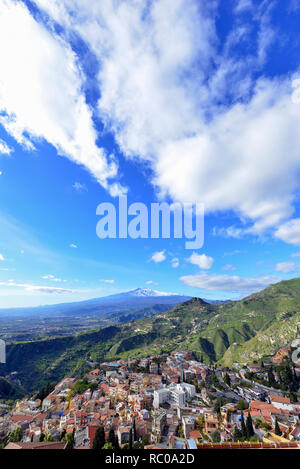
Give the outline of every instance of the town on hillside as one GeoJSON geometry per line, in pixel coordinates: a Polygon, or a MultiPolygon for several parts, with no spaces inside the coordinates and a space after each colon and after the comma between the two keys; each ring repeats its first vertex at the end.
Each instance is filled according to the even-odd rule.
{"type": "Polygon", "coordinates": [[[98,364],[85,370],[79,377],[66,377],[57,384],[48,384],[34,396],[17,401],[11,405],[2,403],[0,409],[0,435],[1,447],[7,449],[159,449],[163,450],[174,449],[247,448],[300,448],[300,396],[299,392],[300,376],[300,363],[292,363],[289,347],[285,347],[277,352],[275,356],[265,357],[259,362],[249,365],[237,363],[230,369],[201,363],[188,351],[174,351],[169,354],[151,356],[146,358],[123,360],[98,364]]]}

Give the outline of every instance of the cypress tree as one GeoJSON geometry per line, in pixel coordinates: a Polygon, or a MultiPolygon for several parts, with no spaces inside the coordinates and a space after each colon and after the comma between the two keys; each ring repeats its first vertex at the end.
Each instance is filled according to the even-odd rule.
{"type": "Polygon", "coordinates": [[[226,373],[224,377],[224,381],[229,387],[231,384],[231,380],[228,374],[226,373]]]}
{"type": "Polygon", "coordinates": [[[114,446],[115,442],[115,433],[113,428],[111,428],[109,432],[108,440],[107,440],[108,442],[113,444],[114,446]]]}
{"type": "Polygon", "coordinates": [[[244,415],[242,411],[241,414],[241,429],[242,437],[246,438],[247,437],[246,424],[245,426],[244,415]]]}
{"type": "Polygon", "coordinates": [[[102,449],[105,443],[105,436],[104,427],[102,426],[96,429],[95,437],[93,443],[93,449],[98,450],[98,449],[102,449]]]}
{"type": "Polygon", "coordinates": [[[237,442],[241,440],[243,436],[242,437],[242,433],[236,425],[234,430],[233,437],[234,442],[237,442]]]}
{"type": "Polygon", "coordinates": [[[119,441],[117,436],[116,435],[115,440],[114,447],[116,451],[120,450],[119,441]]]}
{"type": "Polygon", "coordinates": [[[282,434],[282,433],[279,426],[278,421],[276,416],[275,421],[275,434],[279,436],[283,435],[282,434]]]}
{"type": "Polygon", "coordinates": [[[246,431],[247,437],[248,439],[253,436],[254,436],[254,432],[252,420],[250,412],[248,412],[248,415],[246,421],[246,431]]]}
{"type": "Polygon", "coordinates": [[[133,444],[133,435],[132,428],[130,429],[129,438],[129,448],[131,451],[133,444]]]}
{"type": "Polygon", "coordinates": [[[136,422],[134,418],[133,425],[133,441],[137,441],[137,437],[136,426],[136,422]]]}

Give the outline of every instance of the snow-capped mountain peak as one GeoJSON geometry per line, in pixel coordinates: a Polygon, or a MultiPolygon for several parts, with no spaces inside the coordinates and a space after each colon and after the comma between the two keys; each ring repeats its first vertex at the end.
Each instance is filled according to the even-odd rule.
{"type": "Polygon", "coordinates": [[[147,288],[138,288],[129,292],[130,296],[142,297],[146,297],[165,296],[175,296],[179,295],[177,293],[173,293],[163,292],[158,291],[147,288]]]}

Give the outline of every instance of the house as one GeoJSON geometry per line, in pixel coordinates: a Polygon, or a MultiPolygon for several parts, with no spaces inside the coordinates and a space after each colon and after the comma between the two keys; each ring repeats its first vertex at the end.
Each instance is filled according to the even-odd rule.
{"type": "Polygon", "coordinates": [[[129,426],[120,426],[118,429],[117,433],[119,444],[119,445],[123,445],[129,442],[130,437],[130,433],[131,427],[129,426]]]}
{"type": "Polygon", "coordinates": [[[194,430],[195,426],[195,417],[191,416],[186,416],[182,418],[182,424],[185,438],[189,438],[190,434],[191,431],[194,430]]]}
{"type": "Polygon", "coordinates": [[[153,412],[152,428],[152,432],[155,437],[155,439],[159,438],[163,432],[164,428],[166,424],[166,414],[167,413],[162,410],[157,410],[153,412]]]}
{"type": "Polygon", "coordinates": [[[75,448],[86,447],[90,449],[93,447],[94,438],[95,438],[96,431],[99,427],[99,425],[88,425],[82,429],[78,430],[80,431],[75,432],[75,448]]]}
{"type": "Polygon", "coordinates": [[[273,405],[278,409],[288,410],[289,411],[293,411],[294,407],[289,398],[284,397],[275,395],[270,395],[270,400],[272,404],[273,405]]]}
{"type": "Polygon", "coordinates": [[[154,362],[152,362],[151,364],[150,362],[150,366],[149,369],[150,373],[157,374],[158,370],[158,364],[154,362]]]}
{"type": "Polygon", "coordinates": [[[219,421],[217,413],[209,411],[206,411],[204,414],[204,422],[205,432],[208,436],[209,435],[219,428],[219,421]]]}

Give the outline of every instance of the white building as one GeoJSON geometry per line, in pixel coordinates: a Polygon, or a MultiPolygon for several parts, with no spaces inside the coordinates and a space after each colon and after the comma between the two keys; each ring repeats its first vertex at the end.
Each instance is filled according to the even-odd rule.
{"type": "Polygon", "coordinates": [[[281,396],[271,395],[270,398],[271,402],[276,408],[284,410],[293,411],[294,409],[293,405],[290,400],[291,399],[287,398],[281,396]]]}
{"type": "Polygon", "coordinates": [[[153,407],[157,408],[162,404],[165,402],[168,402],[170,397],[170,392],[168,388],[161,388],[163,389],[155,390],[154,393],[153,407]]]}
{"type": "Polygon", "coordinates": [[[168,387],[157,390],[154,391],[154,399],[153,404],[156,409],[165,402],[167,402],[173,405],[181,407],[185,406],[186,401],[192,399],[196,393],[195,386],[185,383],[175,384],[177,383],[171,383],[168,387]]]}

